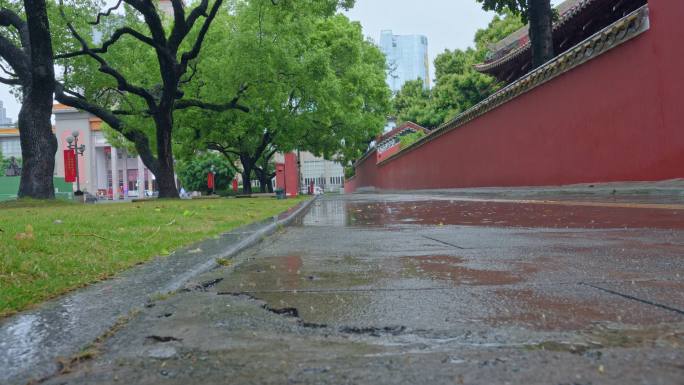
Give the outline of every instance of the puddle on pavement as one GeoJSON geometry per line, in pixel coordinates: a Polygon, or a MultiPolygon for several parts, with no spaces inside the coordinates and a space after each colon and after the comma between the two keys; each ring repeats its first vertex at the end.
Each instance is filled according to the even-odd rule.
{"type": "MultiPolygon", "coordinates": [[[[335,211],[337,220],[335,225],[357,226],[377,226],[413,224],[420,225],[455,225],[548,228],[645,228],[684,229],[684,210],[588,206],[495,202],[433,200],[427,201],[384,202],[345,202],[339,201],[331,203],[337,205],[346,204],[344,213],[337,207],[335,211]]],[[[325,200],[322,205],[329,204],[325,200]]]]}
{"type": "Polygon", "coordinates": [[[367,287],[382,278],[386,276],[380,265],[352,257],[316,258],[303,258],[299,256],[281,256],[279,257],[264,257],[248,260],[236,267],[230,274],[230,278],[216,284],[214,290],[220,292],[245,292],[322,290],[336,287],[351,288],[367,287]]]}
{"type": "Polygon", "coordinates": [[[678,316],[674,313],[664,311],[629,300],[619,300],[611,296],[607,296],[574,286],[567,286],[566,293],[546,293],[541,289],[518,289],[502,288],[494,290],[494,295],[500,300],[496,315],[488,318],[486,322],[495,326],[508,325],[512,324],[540,330],[580,330],[588,327],[596,323],[606,323],[610,322],[629,325],[652,324],[677,321],[678,316]]]}
{"type": "Polygon", "coordinates": [[[405,268],[404,274],[436,280],[440,280],[449,281],[456,285],[506,285],[518,283],[524,281],[526,277],[537,272],[537,268],[529,264],[524,264],[521,269],[512,271],[508,270],[478,269],[470,268],[463,265],[465,261],[463,258],[452,256],[415,256],[417,257],[403,257],[405,268]]]}
{"type": "Polygon", "coordinates": [[[256,293],[276,291],[339,291],[379,289],[384,290],[405,289],[448,288],[457,286],[506,285],[519,283],[525,281],[538,271],[538,267],[532,263],[515,262],[511,264],[499,264],[482,268],[477,268],[467,265],[468,260],[457,256],[432,256],[389,257],[369,259],[352,257],[307,257],[295,256],[265,257],[248,260],[236,267],[231,273],[229,279],[212,281],[209,290],[227,293],[256,293]]]}
{"type": "Polygon", "coordinates": [[[590,350],[595,350],[592,356],[599,359],[601,355],[600,349],[618,348],[661,347],[665,347],[677,349],[684,347],[684,323],[673,323],[634,328],[597,325],[581,331],[573,341],[546,341],[525,346],[529,350],[543,350],[563,352],[586,355],[590,350]]]}

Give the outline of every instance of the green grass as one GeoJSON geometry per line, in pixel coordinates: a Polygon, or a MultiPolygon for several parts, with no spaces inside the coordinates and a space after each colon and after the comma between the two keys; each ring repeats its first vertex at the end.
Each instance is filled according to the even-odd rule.
{"type": "Polygon", "coordinates": [[[0,317],[6,316],[76,288],[111,277],[124,270],[159,255],[168,255],[177,249],[255,221],[263,220],[286,210],[304,199],[277,200],[265,198],[244,199],[186,200],[160,200],[141,203],[126,203],[86,205],[63,202],[19,201],[0,203],[0,317]]]}

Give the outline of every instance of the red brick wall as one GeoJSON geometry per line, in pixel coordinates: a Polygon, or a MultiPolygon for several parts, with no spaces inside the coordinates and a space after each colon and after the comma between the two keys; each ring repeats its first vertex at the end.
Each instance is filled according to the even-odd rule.
{"type": "Polygon", "coordinates": [[[580,66],[443,135],[381,165],[375,166],[375,155],[358,164],[355,179],[348,190],[371,186],[382,189],[416,189],[501,186],[557,185],[590,182],[629,181],[650,181],[684,177],[684,49],[680,40],[684,35],[684,1],[650,0],[650,30],[580,66]]]}

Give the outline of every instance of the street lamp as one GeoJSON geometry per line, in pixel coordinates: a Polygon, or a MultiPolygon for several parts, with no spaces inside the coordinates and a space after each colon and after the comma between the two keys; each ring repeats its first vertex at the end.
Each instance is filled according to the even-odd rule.
{"type": "Polygon", "coordinates": [[[75,169],[76,172],[77,190],[74,195],[81,195],[83,194],[80,189],[80,179],[78,163],[78,157],[79,155],[83,156],[86,147],[84,144],[78,145],[78,140],[79,132],[75,129],[70,136],[66,138],[67,144],[67,148],[70,150],[74,150],[76,156],[75,169]]]}

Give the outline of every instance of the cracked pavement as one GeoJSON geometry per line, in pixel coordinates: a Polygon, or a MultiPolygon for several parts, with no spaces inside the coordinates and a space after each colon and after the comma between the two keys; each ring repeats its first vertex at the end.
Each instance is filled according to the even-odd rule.
{"type": "Polygon", "coordinates": [[[684,206],[676,200],[665,205],[622,202],[603,205],[601,199],[559,201],[507,201],[498,198],[458,197],[447,194],[363,194],[347,196],[327,196],[315,202],[307,215],[224,265],[199,277],[183,291],[155,300],[80,356],[64,363],[61,374],[44,380],[49,384],[131,383],[144,384],[232,383],[237,384],[623,384],[684,384],[684,206]]]}

